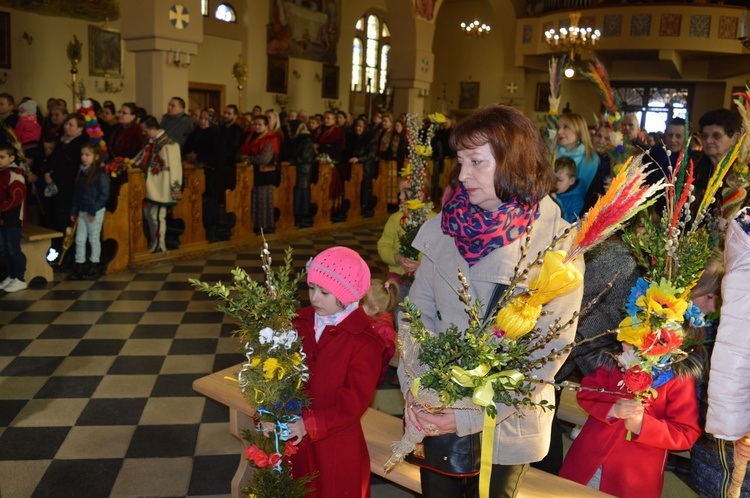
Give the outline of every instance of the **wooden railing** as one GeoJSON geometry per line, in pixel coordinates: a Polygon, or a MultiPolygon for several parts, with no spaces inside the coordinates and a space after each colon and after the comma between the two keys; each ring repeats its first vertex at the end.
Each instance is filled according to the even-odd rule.
{"type": "MultiPolygon", "coordinates": [[[[107,245],[115,248],[107,269],[110,273],[124,271],[131,267],[146,266],[165,259],[186,258],[193,254],[207,253],[239,246],[248,246],[258,242],[251,218],[251,195],[253,184],[253,171],[251,166],[241,163],[236,166],[236,188],[225,191],[225,210],[236,218],[230,240],[209,244],[203,222],[203,194],[205,190],[205,172],[191,163],[183,163],[183,197],[172,209],[170,217],[184,221],[184,231],[179,237],[179,249],[155,255],[148,252],[148,244],[144,230],[143,207],[145,191],[145,179],[142,170],[134,169],[127,172],[127,180],[120,188],[115,210],[105,214],[102,236],[102,241],[115,241],[107,245]]],[[[274,204],[280,215],[276,225],[276,234],[292,233],[298,230],[294,225],[293,206],[293,191],[296,178],[296,167],[285,162],[281,167],[281,184],[274,188],[274,204]]],[[[333,165],[323,163],[319,169],[318,182],[311,185],[311,203],[317,206],[313,230],[332,228],[330,189],[333,165]]],[[[395,163],[382,161],[379,165],[379,173],[373,183],[373,195],[377,197],[375,208],[375,220],[384,222],[388,212],[387,191],[394,179],[395,163]]],[[[354,165],[350,179],[344,183],[344,194],[351,204],[347,216],[348,222],[361,220],[360,192],[363,170],[361,165],[354,165]]],[[[440,185],[444,185],[448,178],[441,177],[440,185]]]]}

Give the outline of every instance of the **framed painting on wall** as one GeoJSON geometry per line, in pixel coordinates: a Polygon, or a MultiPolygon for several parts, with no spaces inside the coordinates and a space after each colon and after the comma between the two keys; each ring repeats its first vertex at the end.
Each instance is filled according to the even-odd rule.
{"type": "Polygon", "coordinates": [[[460,82],[460,86],[459,109],[474,109],[478,107],[479,103],[479,82],[460,82]]]}
{"type": "Polygon", "coordinates": [[[0,68],[5,69],[11,69],[11,50],[10,27],[10,12],[0,12],[0,68]]]}
{"type": "Polygon", "coordinates": [[[288,58],[286,57],[268,55],[267,72],[267,86],[266,91],[271,93],[287,94],[288,79],[288,58]]]}
{"type": "Polygon", "coordinates": [[[549,104],[549,98],[551,95],[551,88],[549,83],[537,83],[537,87],[535,105],[535,112],[549,112],[550,107],[549,104]]]}
{"type": "Polygon", "coordinates": [[[122,77],[123,60],[121,34],[116,30],[89,25],[88,30],[89,60],[89,74],[93,76],[116,77],[122,77]]]}
{"type": "Polygon", "coordinates": [[[339,99],[339,67],[334,65],[323,64],[322,91],[322,98],[331,99],[339,99]]]}

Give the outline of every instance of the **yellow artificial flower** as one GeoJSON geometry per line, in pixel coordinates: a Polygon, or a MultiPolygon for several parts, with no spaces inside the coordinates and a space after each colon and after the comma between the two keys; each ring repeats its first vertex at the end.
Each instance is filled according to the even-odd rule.
{"type": "Polygon", "coordinates": [[[444,123],[446,120],[446,118],[442,113],[437,112],[430,114],[428,117],[433,123],[440,124],[444,123]]]}
{"type": "Polygon", "coordinates": [[[400,176],[405,177],[411,175],[412,171],[411,170],[411,163],[408,161],[406,161],[400,173],[399,174],[400,176]]]}
{"type": "Polygon", "coordinates": [[[496,318],[496,326],[505,333],[505,337],[512,340],[518,339],[535,328],[537,320],[540,316],[542,308],[542,304],[532,305],[528,303],[530,295],[523,295],[515,298],[500,310],[496,318]]]}
{"type": "Polygon", "coordinates": [[[292,364],[295,366],[299,366],[301,364],[302,360],[301,355],[298,353],[294,353],[291,357],[292,364]]]}
{"type": "Polygon", "coordinates": [[[281,366],[276,358],[267,358],[263,364],[264,378],[267,380],[272,380],[275,376],[280,380],[284,377],[285,373],[285,369],[281,366]]]}
{"type": "Polygon", "coordinates": [[[556,109],[552,110],[552,109],[547,113],[551,116],[557,116],[558,114],[558,110],[556,109]]]}
{"type": "Polygon", "coordinates": [[[630,344],[638,348],[642,346],[645,337],[652,332],[647,322],[636,322],[634,325],[632,317],[628,316],[620,322],[618,331],[617,340],[623,342],[630,344]]]}
{"type": "Polygon", "coordinates": [[[406,201],[406,207],[410,210],[417,210],[423,207],[424,207],[424,202],[419,199],[410,199],[406,201]]]}
{"type": "Polygon", "coordinates": [[[646,294],[638,298],[635,304],[645,309],[649,317],[653,314],[664,318],[667,320],[678,321],[682,321],[688,305],[686,300],[678,298],[675,294],[675,290],[667,285],[662,285],[656,286],[652,285],[647,289],[646,294]]]}
{"type": "Polygon", "coordinates": [[[257,357],[253,357],[250,363],[250,367],[253,368],[257,367],[261,362],[261,360],[260,358],[256,356],[257,357]]]}
{"type": "Polygon", "coordinates": [[[414,152],[419,155],[427,157],[430,157],[432,154],[431,146],[428,144],[424,145],[418,145],[414,146],[414,152]]]}

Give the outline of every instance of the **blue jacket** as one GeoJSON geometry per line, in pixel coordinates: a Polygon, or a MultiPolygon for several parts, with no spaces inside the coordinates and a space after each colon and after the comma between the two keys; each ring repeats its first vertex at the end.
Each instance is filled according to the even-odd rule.
{"type": "Polygon", "coordinates": [[[577,179],[574,185],[569,188],[566,192],[555,194],[555,200],[561,209],[563,219],[569,223],[573,223],[581,216],[584,205],[584,200],[585,192],[580,187],[581,181],[577,179]]]}
{"type": "Polygon", "coordinates": [[[98,211],[106,206],[110,193],[110,176],[101,168],[97,173],[91,185],[86,185],[88,175],[82,173],[78,174],[76,181],[71,212],[71,216],[77,216],[79,212],[85,212],[93,216],[98,211]]]}

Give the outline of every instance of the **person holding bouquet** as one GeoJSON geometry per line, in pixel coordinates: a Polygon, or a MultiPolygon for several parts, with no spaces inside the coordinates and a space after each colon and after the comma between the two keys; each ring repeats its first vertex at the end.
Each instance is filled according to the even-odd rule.
{"type": "MultiPolygon", "coordinates": [[[[655,376],[643,371],[627,370],[623,373],[614,362],[605,363],[581,381],[581,386],[590,390],[580,391],[577,396],[578,402],[589,414],[587,421],[568,452],[560,472],[560,476],[622,498],[659,498],[662,493],[665,465],[669,451],[689,450],[701,434],[698,418],[698,403],[694,381],[701,375],[703,362],[699,354],[690,354],[685,360],[674,363],[672,367],[655,376]],[[640,398],[631,393],[642,392],[653,388],[655,394],[640,398]],[[599,388],[608,392],[596,392],[599,388]]],[[[628,355],[634,355],[633,346],[623,341],[623,351],[619,362],[626,363],[628,355]]]]}
{"type": "Polygon", "coordinates": [[[301,339],[310,376],[304,390],[311,400],[311,405],[303,411],[300,419],[289,424],[290,440],[298,445],[299,450],[292,458],[292,474],[295,479],[318,473],[310,487],[315,489],[308,498],[349,497],[370,497],[370,460],[360,421],[371,401],[379,379],[385,345],[359,302],[370,289],[370,271],[365,261],[352,249],[338,246],[324,250],[311,260],[307,267],[310,306],[301,309],[293,323],[301,339]]]}
{"type": "MultiPolygon", "coordinates": [[[[426,221],[412,245],[423,254],[408,297],[420,312],[425,328],[433,334],[443,334],[454,324],[466,324],[465,306],[459,298],[457,268],[466,279],[466,289],[473,298],[482,302],[482,315],[494,292],[503,290],[517,274],[520,253],[526,248],[531,259],[553,243],[555,236],[570,226],[561,217],[559,209],[549,195],[556,182],[545,143],[532,122],[520,112],[510,107],[491,105],[475,112],[457,125],[450,138],[451,145],[457,152],[457,161],[451,174],[452,188],[440,215],[426,221]]],[[[482,436],[494,438],[489,493],[493,498],[517,496],[530,462],[541,460],[549,449],[553,411],[525,406],[521,408],[495,403],[494,433],[482,436]]],[[[406,399],[405,422],[429,438],[451,433],[465,437],[483,431],[484,416],[480,409],[427,406],[416,402],[411,390],[426,368],[419,360],[419,344],[404,349],[398,369],[401,387],[406,399]]],[[[581,305],[582,285],[546,304],[536,326],[544,331],[557,320],[571,323],[556,338],[531,354],[533,358],[544,358],[553,348],[560,351],[574,339],[576,324],[573,314],[581,305]]],[[[452,477],[421,468],[422,496],[429,498],[463,496],[474,497],[479,495],[480,477],[452,477]]],[[[533,372],[541,379],[552,379],[568,354],[562,353],[533,372]]],[[[540,383],[527,395],[536,404],[554,402],[554,387],[540,383]]],[[[582,274],[583,264],[580,257],[573,263],[582,274]]],[[[527,281],[517,287],[526,291],[527,281]]]]}

